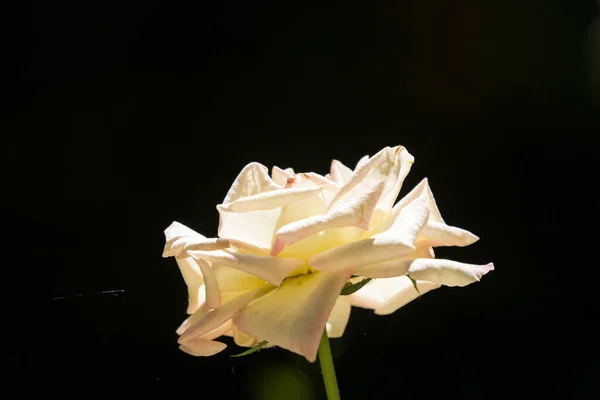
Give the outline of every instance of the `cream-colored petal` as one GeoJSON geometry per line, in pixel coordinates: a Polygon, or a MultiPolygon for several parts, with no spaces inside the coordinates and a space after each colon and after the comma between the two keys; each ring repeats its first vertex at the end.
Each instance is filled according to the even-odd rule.
{"type": "Polygon", "coordinates": [[[367,162],[368,162],[370,158],[369,155],[365,155],[358,161],[355,167],[354,172],[355,172],[360,168],[367,162]]]}
{"type": "Polygon", "coordinates": [[[334,159],[331,164],[330,170],[330,174],[331,178],[336,184],[340,186],[344,184],[349,181],[353,174],[352,170],[339,161],[334,159]]]}
{"type": "Polygon", "coordinates": [[[310,181],[323,188],[337,193],[340,188],[335,182],[325,177],[313,172],[307,172],[298,175],[300,175],[309,181],[310,181]]]}
{"type": "Polygon", "coordinates": [[[351,295],[347,296],[353,306],[371,309],[375,310],[376,314],[383,315],[390,314],[415,299],[419,297],[419,291],[422,295],[428,292],[441,286],[441,285],[425,281],[417,281],[418,293],[409,278],[405,276],[399,276],[391,278],[372,280],[359,290],[351,295]]]}
{"type": "Polygon", "coordinates": [[[341,187],[339,191],[331,202],[330,208],[336,207],[339,204],[349,202],[353,198],[361,194],[376,181],[383,180],[385,185],[381,196],[375,211],[372,222],[373,226],[388,215],[391,211],[391,207],[397,196],[403,183],[404,179],[410,170],[411,166],[414,161],[414,157],[402,146],[397,146],[393,148],[386,147],[372,157],[358,168],[347,182],[341,187]]]}
{"type": "Polygon", "coordinates": [[[177,258],[175,259],[184,280],[184,281],[188,287],[199,287],[203,285],[204,281],[201,270],[195,260],[191,257],[184,258],[177,258]]]}
{"type": "Polygon", "coordinates": [[[406,256],[416,249],[414,245],[417,235],[428,219],[427,198],[419,198],[403,209],[389,229],[372,237],[343,245],[315,255],[309,261],[309,266],[314,269],[325,271],[334,271],[348,268],[352,269],[406,256]]]}
{"type": "Polygon", "coordinates": [[[273,180],[277,185],[284,186],[287,184],[288,178],[293,178],[294,174],[294,172],[292,168],[290,168],[282,169],[276,166],[273,166],[271,175],[273,180]]]}
{"type": "Polygon", "coordinates": [[[228,346],[221,342],[203,339],[194,339],[181,344],[179,347],[180,350],[184,352],[193,356],[202,356],[206,357],[214,355],[224,350],[228,346]]]}
{"type": "Polygon", "coordinates": [[[282,209],[278,208],[267,210],[263,210],[251,211],[243,213],[228,212],[222,209],[220,205],[216,207],[220,215],[218,232],[219,238],[225,238],[246,243],[264,250],[269,251],[273,241],[275,231],[282,209]]]}
{"type": "Polygon", "coordinates": [[[325,273],[319,272],[288,279],[270,295],[263,298],[241,311],[233,320],[234,325],[247,334],[265,340],[275,345],[304,356],[311,362],[315,361],[320,339],[332,309],[341,290],[350,275],[346,270],[338,273],[325,273]]]}
{"type": "Polygon", "coordinates": [[[198,309],[205,301],[205,289],[202,287],[194,287],[188,286],[188,306],[186,310],[187,314],[191,314],[195,313],[198,309]]]}
{"type": "Polygon", "coordinates": [[[189,250],[208,250],[206,251],[221,249],[228,247],[230,243],[226,240],[217,238],[207,238],[182,224],[174,221],[165,231],[166,243],[163,252],[163,257],[169,257],[173,256],[178,257],[185,257],[186,252],[189,250]]]}
{"type": "Polygon", "coordinates": [[[339,296],[337,299],[326,324],[327,333],[329,338],[338,338],[342,336],[348,323],[351,311],[351,305],[350,301],[347,296],[339,296]]]}
{"type": "Polygon", "coordinates": [[[384,182],[380,181],[369,190],[356,197],[350,202],[334,208],[324,215],[320,215],[290,223],[280,228],[276,234],[276,238],[287,245],[290,245],[303,239],[329,229],[355,226],[364,230],[368,229],[370,218],[384,187],[384,182]]]}
{"type": "Polygon", "coordinates": [[[405,275],[408,273],[409,268],[414,260],[420,258],[434,258],[433,252],[431,247],[424,245],[419,245],[416,249],[407,256],[396,259],[385,261],[378,263],[372,264],[357,268],[352,271],[353,275],[375,278],[387,278],[405,275]]]}
{"type": "Polygon", "coordinates": [[[190,255],[195,258],[223,265],[243,271],[255,276],[261,278],[270,283],[277,286],[293,271],[303,265],[305,261],[297,258],[279,257],[266,256],[242,253],[234,250],[217,250],[219,251],[208,252],[196,251],[190,252],[190,255]]]}
{"type": "Polygon", "coordinates": [[[301,188],[279,189],[257,194],[252,196],[245,197],[231,203],[227,203],[220,206],[221,210],[231,212],[237,212],[244,213],[250,211],[263,210],[267,210],[276,208],[314,196],[321,192],[323,188],[317,187],[312,188],[301,188]]]}
{"type": "Polygon", "coordinates": [[[195,311],[186,319],[183,321],[177,329],[176,332],[178,335],[182,335],[188,328],[196,323],[202,319],[210,312],[210,308],[207,305],[204,300],[204,291],[202,291],[201,297],[199,301],[199,305],[195,311]]]}
{"type": "Polygon", "coordinates": [[[258,339],[243,332],[233,325],[232,329],[234,341],[238,346],[247,347],[252,347],[258,344],[262,340],[258,340],[258,339]]]}
{"type": "Polygon", "coordinates": [[[227,320],[226,322],[214,329],[200,336],[199,338],[202,339],[212,340],[224,335],[233,328],[232,320],[227,320]]]}
{"type": "Polygon", "coordinates": [[[209,308],[215,308],[221,306],[221,293],[218,282],[216,278],[215,274],[211,266],[205,261],[201,259],[197,259],[196,261],[201,271],[204,278],[204,282],[205,294],[206,302],[209,308]]]}
{"type": "Polygon", "coordinates": [[[257,194],[282,188],[274,182],[268,174],[268,169],[264,166],[256,162],[252,162],[245,166],[235,179],[224,200],[223,203],[231,203],[241,198],[251,196],[257,194]]]}
{"type": "Polygon", "coordinates": [[[469,264],[443,259],[417,259],[411,265],[408,272],[413,279],[420,280],[425,280],[440,284],[447,286],[465,286],[479,281],[481,277],[494,269],[493,264],[479,265],[469,264]]]}
{"type": "Polygon", "coordinates": [[[255,289],[246,292],[236,297],[225,303],[220,307],[212,310],[197,321],[183,332],[178,341],[181,344],[193,339],[199,338],[203,335],[219,327],[227,321],[232,319],[236,314],[250,303],[256,296],[260,295],[262,289],[255,289]]]}
{"type": "Polygon", "coordinates": [[[265,280],[245,272],[224,265],[213,263],[212,266],[213,269],[220,288],[223,293],[244,291],[257,288],[263,286],[266,282],[265,280]]]}
{"type": "Polygon", "coordinates": [[[466,230],[460,228],[447,225],[442,222],[435,222],[430,219],[420,232],[417,238],[418,242],[422,241],[427,243],[432,246],[458,246],[463,247],[474,243],[480,239],[477,236],[466,230]]]}

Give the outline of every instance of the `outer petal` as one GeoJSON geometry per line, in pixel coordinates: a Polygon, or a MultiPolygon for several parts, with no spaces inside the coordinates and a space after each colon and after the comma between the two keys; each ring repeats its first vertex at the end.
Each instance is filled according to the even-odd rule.
{"type": "Polygon", "coordinates": [[[353,198],[361,194],[376,181],[383,180],[385,183],[383,193],[376,208],[373,224],[384,218],[391,210],[391,207],[397,196],[404,180],[409,171],[414,159],[403,146],[398,146],[393,148],[386,147],[367,161],[356,170],[350,179],[339,191],[330,204],[330,208],[349,201],[353,198]]]}
{"type": "Polygon", "coordinates": [[[218,282],[216,278],[215,274],[211,266],[204,260],[198,259],[196,261],[203,275],[205,282],[204,286],[205,290],[206,302],[209,308],[214,308],[221,306],[221,293],[218,282]]]}
{"type": "Polygon", "coordinates": [[[417,238],[417,241],[423,241],[433,246],[458,246],[463,247],[475,243],[479,238],[470,232],[457,227],[449,226],[442,222],[430,221],[423,227],[417,238]]]}
{"type": "Polygon", "coordinates": [[[355,167],[354,172],[355,172],[360,168],[367,162],[368,162],[370,158],[369,155],[365,155],[358,161],[355,167]]]}
{"type": "Polygon", "coordinates": [[[221,211],[238,212],[244,212],[260,210],[267,210],[276,208],[314,196],[323,190],[319,186],[312,188],[300,188],[278,189],[267,192],[261,193],[251,196],[241,198],[231,203],[226,203],[220,206],[221,211]]]}
{"type": "Polygon", "coordinates": [[[428,246],[420,245],[413,252],[406,256],[396,259],[381,262],[360,267],[353,270],[353,275],[375,278],[387,278],[406,275],[411,265],[415,259],[422,258],[434,258],[432,248],[428,246]]]}
{"type": "Polygon", "coordinates": [[[240,312],[234,319],[233,324],[247,334],[256,337],[304,356],[311,362],[315,362],[319,342],[327,321],[342,288],[351,274],[346,271],[336,273],[315,273],[288,279],[270,295],[263,298],[240,312]]]}
{"type": "Polygon", "coordinates": [[[229,246],[229,241],[223,239],[215,238],[209,239],[178,222],[173,222],[165,231],[166,242],[163,253],[163,257],[169,257],[173,256],[180,257],[185,257],[186,250],[215,250],[225,248],[229,246]]]}
{"type": "Polygon", "coordinates": [[[220,216],[218,232],[219,237],[247,243],[267,251],[271,248],[275,231],[282,209],[278,208],[267,210],[263,210],[251,211],[243,213],[227,212],[218,204],[217,209],[220,216]]]}
{"type": "MultiPolygon", "coordinates": [[[[392,278],[372,280],[359,290],[348,297],[352,305],[364,308],[374,309],[376,314],[383,315],[390,314],[420,296],[407,276],[400,276],[392,278]]],[[[417,281],[417,286],[422,295],[429,291],[440,287],[441,285],[425,281],[417,281]]]]}
{"type": "Polygon", "coordinates": [[[184,343],[179,346],[180,350],[181,350],[188,354],[195,356],[211,356],[216,354],[224,350],[227,346],[226,344],[219,342],[210,340],[202,339],[194,339],[184,343]]]}
{"type": "Polygon", "coordinates": [[[203,285],[204,281],[202,273],[198,265],[195,260],[191,256],[186,258],[176,258],[176,261],[185,282],[188,287],[199,287],[203,285]]]}
{"type": "Polygon", "coordinates": [[[277,185],[284,186],[287,184],[288,178],[293,178],[294,174],[294,170],[291,168],[282,169],[276,166],[273,166],[271,175],[273,180],[277,185]]]}
{"type": "Polygon", "coordinates": [[[224,251],[224,250],[210,252],[194,251],[189,253],[192,257],[203,260],[220,264],[246,272],[257,277],[261,278],[270,283],[277,286],[293,271],[304,265],[305,261],[296,258],[276,257],[248,254],[243,253],[233,250],[224,251]]]}
{"type": "Polygon", "coordinates": [[[253,162],[245,166],[235,179],[224,200],[223,203],[231,203],[241,198],[251,196],[256,194],[270,191],[281,188],[269,177],[267,168],[259,163],[253,162]]]}
{"type": "Polygon", "coordinates": [[[351,310],[351,303],[347,296],[339,296],[337,299],[326,324],[326,328],[328,333],[328,338],[338,338],[342,336],[344,332],[348,322],[350,316],[351,310]]]}
{"type": "Polygon", "coordinates": [[[205,302],[205,292],[204,288],[198,287],[192,287],[188,286],[188,302],[187,313],[192,314],[197,311],[200,306],[205,302]]]}
{"type": "Polygon", "coordinates": [[[360,267],[388,260],[407,256],[415,249],[414,244],[417,235],[426,222],[429,214],[427,206],[426,198],[419,198],[403,209],[394,222],[390,229],[371,238],[357,241],[325,251],[312,257],[309,261],[309,266],[317,270],[332,271],[360,267]]]}
{"type": "Polygon", "coordinates": [[[353,174],[352,170],[339,161],[334,159],[331,164],[330,171],[330,175],[333,181],[338,185],[342,185],[349,181],[353,174]]]}
{"type": "Polygon", "coordinates": [[[274,249],[283,248],[276,242],[280,241],[288,245],[290,245],[307,237],[328,229],[355,226],[364,230],[368,229],[370,219],[384,187],[384,182],[379,181],[370,190],[355,198],[350,202],[334,208],[324,215],[318,215],[288,224],[279,229],[276,234],[276,241],[274,249]]]}
{"type": "Polygon", "coordinates": [[[241,310],[245,307],[256,297],[261,295],[266,289],[261,288],[248,291],[238,296],[224,304],[220,307],[212,310],[193,325],[184,331],[178,341],[181,345],[182,344],[190,340],[199,338],[203,335],[219,327],[232,318],[241,310]]]}
{"type": "Polygon", "coordinates": [[[429,281],[447,286],[465,286],[474,282],[478,282],[483,275],[494,269],[493,264],[481,265],[467,264],[449,260],[439,259],[419,259],[414,261],[409,268],[409,274],[413,279],[429,281]]]}

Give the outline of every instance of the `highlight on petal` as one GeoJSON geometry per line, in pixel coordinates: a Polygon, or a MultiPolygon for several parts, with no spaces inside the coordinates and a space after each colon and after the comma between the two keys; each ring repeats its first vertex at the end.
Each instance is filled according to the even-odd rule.
{"type": "Polygon", "coordinates": [[[424,245],[419,245],[415,250],[406,256],[399,258],[376,263],[353,269],[352,274],[358,276],[374,278],[387,278],[406,275],[408,272],[410,267],[415,259],[424,258],[435,258],[431,247],[424,245]]]}
{"type": "Polygon", "coordinates": [[[185,253],[189,250],[216,250],[225,248],[229,246],[229,242],[227,240],[216,238],[207,238],[178,222],[173,222],[165,231],[166,243],[163,252],[163,257],[169,257],[173,256],[178,257],[185,257],[185,253]]]}
{"type": "Polygon", "coordinates": [[[478,282],[482,276],[494,269],[493,264],[479,265],[469,264],[443,259],[417,259],[411,265],[408,272],[413,279],[429,281],[447,286],[465,286],[474,282],[478,282]]]}
{"type": "Polygon", "coordinates": [[[327,333],[329,338],[337,338],[342,337],[350,317],[351,309],[351,303],[347,296],[339,296],[337,299],[326,324],[327,333]]]}
{"type": "Polygon", "coordinates": [[[193,339],[201,338],[205,334],[220,326],[232,318],[241,310],[245,307],[255,298],[265,293],[273,287],[266,287],[248,291],[236,297],[219,307],[212,310],[201,318],[191,326],[183,332],[178,341],[181,344],[193,339]]]}
{"type": "Polygon", "coordinates": [[[198,265],[195,260],[191,257],[187,257],[185,258],[176,258],[176,261],[181,273],[185,283],[189,287],[199,287],[203,285],[204,281],[202,273],[198,265]]]}
{"type": "Polygon", "coordinates": [[[186,310],[187,314],[191,314],[195,313],[198,309],[205,301],[205,292],[204,288],[200,287],[196,287],[188,286],[188,306],[186,310]]]}
{"type": "Polygon", "coordinates": [[[347,271],[335,273],[318,272],[287,279],[280,287],[268,295],[242,310],[233,320],[234,325],[239,329],[247,334],[267,341],[272,344],[289,350],[306,357],[309,362],[315,362],[320,339],[332,310],[342,288],[351,274],[347,271]]]}
{"type": "Polygon", "coordinates": [[[359,160],[356,165],[354,171],[355,172],[365,164],[369,161],[370,158],[369,155],[365,155],[360,159],[359,160]]]}
{"type": "Polygon", "coordinates": [[[244,213],[250,211],[263,210],[267,210],[276,208],[314,196],[322,191],[322,187],[316,187],[312,188],[300,188],[278,189],[242,198],[231,203],[225,203],[220,206],[220,210],[231,212],[239,212],[244,213]]]}
{"type": "Polygon", "coordinates": [[[376,181],[383,180],[385,184],[380,200],[376,207],[373,223],[374,225],[391,212],[391,207],[397,196],[403,183],[404,179],[410,170],[411,166],[414,161],[414,157],[402,146],[397,146],[393,148],[386,147],[369,159],[356,170],[349,180],[342,186],[337,194],[331,202],[330,208],[348,202],[363,192],[376,181]]]}
{"type": "Polygon", "coordinates": [[[210,252],[196,251],[190,252],[190,255],[195,258],[237,269],[263,279],[272,284],[277,286],[293,271],[305,264],[305,261],[300,259],[287,257],[275,257],[241,253],[235,250],[219,250],[210,252]]]}
{"type": "Polygon", "coordinates": [[[179,349],[190,355],[195,356],[205,356],[205,357],[214,355],[224,350],[228,346],[221,342],[203,339],[194,339],[186,342],[180,345],[179,349]]]}
{"type": "Polygon", "coordinates": [[[330,174],[331,178],[336,184],[340,186],[344,184],[349,181],[353,174],[352,170],[339,161],[334,159],[331,164],[330,170],[330,174]]]}
{"type": "Polygon", "coordinates": [[[282,188],[274,182],[268,174],[268,169],[260,163],[252,162],[245,166],[235,179],[224,200],[223,203],[231,203],[241,198],[250,196],[261,193],[270,191],[282,188]]]}
{"type": "Polygon", "coordinates": [[[356,268],[406,256],[416,249],[414,245],[418,233],[427,221],[429,213],[427,209],[425,198],[419,198],[403,209],[389,229],[372,237],[343,245],[315,255],[309,261],[309,266],[315,270],[331,271],[356,268]]]}
{"type": "Polygon", "coordinates": [[[399,276],[397,277],[382,279],[375,279],[371,281],[358,291],[348,296],[352,305],[358,307],[372,309],[379,315],[385,315],[390,314],[410,302],[419,297],[419,291],[421,295],[440,287],[441,285],[426,281],[417,280],[418,293],[413,284],[409,278],[405,276],[399,276]]]}
{"type": "Polygon", "coordinates": [[[370,218],[384,187],[384,182],[379,181],[369,190],[361,195],[354,198],[349,203],[343,204],[330,210],[327,214],[319,215],[293,222],[282,227],[277,231],[276,236],[277,240],[289,245],[328,229],[354,226],[364,230],[368,229],[370,218]]]}

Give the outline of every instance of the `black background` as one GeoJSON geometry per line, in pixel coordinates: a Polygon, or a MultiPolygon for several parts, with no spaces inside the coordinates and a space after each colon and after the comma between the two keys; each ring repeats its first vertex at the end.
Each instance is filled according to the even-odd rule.
{"type": "Polygon", "coordinates": [[[333,157],[353,167],[359,158],[387,146],[404,145],[417,158],[402,193],[428,176],[445,221],[476,233],[482,240],[467,248],[439,249],[438,255],[472,263],[494,262],[497,269],[470,287],[440,289],[384,318],[362,309],[354,309],[344,337],[332,343],[342,398],[516,398],[558,394],[573,398],[598,398],[599,359],[596,344],[594,279],[593,247],[586,246],[583,228],[594,214],[595,198],[586,196],[596,153],[592,141],[598,130],[600,87],[600,28],[593,23],[599,11],[596,1],[506,0],[500,1],[407,0],[383,2],[172,2],[71,2],[3,3],[1,13],[3,74],[2,83],[2,220],[7,239],[3,253],[2,386],[62,394],[130,388],[138,392],[163,388],[197,397],[260,398],[266,387],[274,398],[323,398],[318,366],[279,348],[236,360],[229,357],[240,350],[233,345],[213,358],[194,358],[177,350],[175,329],[185,317],[186,290],[174,260],[161,258],[164,229],[175,219],[208,236],[215,236],[218,219],[216,209],[239,170],[250,161],[325,174],[333,157]]]}

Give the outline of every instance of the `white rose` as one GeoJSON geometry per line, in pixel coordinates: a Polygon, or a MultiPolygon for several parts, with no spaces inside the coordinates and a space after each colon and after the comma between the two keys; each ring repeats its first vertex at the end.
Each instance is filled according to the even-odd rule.
{"type": "Polygon", "coordinates": [[[291,169],[273,168],[271,177],[263,165],[251,162],[238,175],[222,203],[217,206],[220,216],[217,239],[209,239],[176,222],[167,228],[164,257],[174,256],[189,290],[188,318],[178,329],[180,348],[193,355],[209,356],[224,350],[226,344],[213,340],[222,335],[232,336],[239,346],[252,346],[261,341],[287,349],[314,362],[323,330],[327,329],[329,337],[341,337],[348,321],[351,305],[374,309],[377,314],[389,314],[426,292],[441,286],[464,286],[477,281],[493,268],[493,264],[475,265],[434,258],[433,246],[467,246],[479,239],[466,230],[447,225],[442,219],[426,178],[394,206],[404,180],[415,160],[403,146],[385,148],[372,157],[364,156],[353,171],[335,159],[327,176],[314,173],[296,173],[291,169]],[[374,278],[362,288],[349,296],[341,296],[340,292],[348,282],[361,281],[361,277],[374,278]]]}

